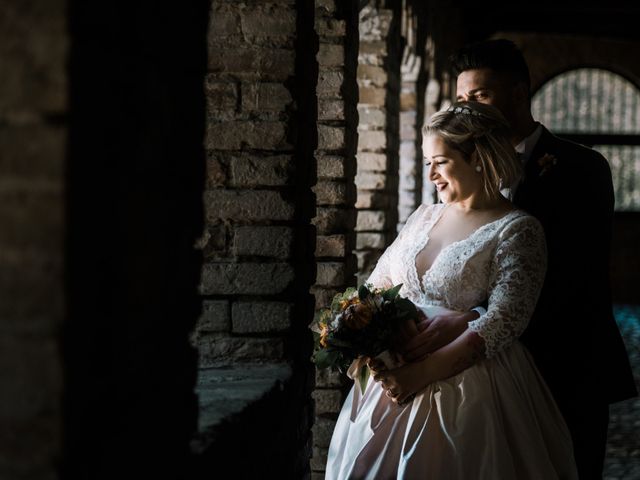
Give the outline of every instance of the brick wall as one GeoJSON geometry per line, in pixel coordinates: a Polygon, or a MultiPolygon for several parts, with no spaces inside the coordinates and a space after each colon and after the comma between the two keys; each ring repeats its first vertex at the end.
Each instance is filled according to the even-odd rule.
{"type": "Polygon", "coordinates": [[[396,233],[398,196],[400,65],[401,56],[400,41],[400,2],[389,1],[387,9],[378,7],[377,2],[369,2],[360,12],[360,43],[358,61],[358,83],[360,90],[358,109],[360,119],[358,128],[359,138],[358,144],[356,185],[358,189],[356,207],[358,211],[356,226],[357,236],[356,253],[358,260],[358,284],[362,283],[367,278],[381,254],[394,238],[396,233]]]}
{"type": "MultiPolygon", "coordinates": [[[[333,48],[321,49],[316,64],[317,36],[314,30],[315,5],[312,0],[231,1],[217,0],[210,2],[210,20],[207,39],[208,69],[204,85],[207,104],[205,216],[205,232],[199,243],[204,259],[201,281],[202,313],[192,340],[199,350],[200,369],[290,363],[293,375],[284,385],[233,419],[233,426],[205,454],[200,474],[206,478],[220,461],[236,466],[238,476],[267,471],[289,479],[308,473],[311,443],[313,368],[309,360],[311,353],[311,334],[307,327],[313,317],[314,299],[309,290],[316,277],[316,232],[310,221],[317,214],[312,187],[316,181],[315,145],[327,152],[342,148],[344,134],[330,122],[317,129],[317,103],[318,63],[333,65],[340,60],[340,52],[333,48]],[[272,434],[276,418],[279,434],[272,434]]],[[[316,194],[325,204],[338,205],[348,194],[345,180],[323,181],[316,194]]],[[[317,267],[322,283],[336,285],[344,271],[333,272],[330,265],[317,267]]],[[[318,246],[335,256],[345,238],[326,237],[318,246]]],[[[336,102],[323,104],[325,115],[344,114],[344,108],[336,102]]],[[[321,24],[327,36],[340,35],[341,24],[321,24]]],[[[331,155],[319,161],[329,176],[333,167],[331,155]]]]}
{"type": "Polygon", "coordinates": [[[0,137],[0,307],[0,433],[0,478],[53,478],[61,455],[62,427],[62,361],[58,333],[64,317],[63,268],[64,208],[64,164],[68,126],[67,94],[68,78],[64,66],[69,47],[64,0],[43,3],[35,2],[2,2],[0,8],[0,137]]]}
{"type": "MultiPolygon", "coordinates": [[[[342,1],[315,0],[315,26],[319,41],[317,98],[318,102],[318,145],[315,153],[317,162],[317,182],[314,188],[317,204],[317,216],[312,220],[317,230],[316,250],[317,272],[316,282],[312,290],[316,301],[316,309],[328,306],[336,293],[356,284],[356,274],[357,263],[354,254],[356,213],[354,207],[356,196],[354,180],[356,165],[358,87],[356,81],[358,42],[358,10],[356,0],[342,1]]],[[[316,388],[313,394],[316,415],[313,430],[312,478],[323,478],[323,474],[330,438],[349,383],[347,377],[326,372],[316,372],[316,388]]]]}

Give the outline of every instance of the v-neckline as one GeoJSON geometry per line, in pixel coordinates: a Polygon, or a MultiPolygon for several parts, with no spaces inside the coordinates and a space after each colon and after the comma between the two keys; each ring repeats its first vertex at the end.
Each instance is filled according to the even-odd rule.
{"type": "Polygon", "coordinates": [[[440,210],[439,214],[431,224],[424,241],[413,256],[412,264],[420,289],[423,294],[425,293],[423,283],[423,279],[436,263],[446,249],[454,245],[467,241],[481,230],[488,226],[504,219],[519,209],[517,207],[510,210],[507,213],[496,219],[486,223],[477,228],[466,237],[462,239],[453,242],[441,248],[429,267],[422,275],[419,274],[416,262],[417,257],[424,249],[428,243],[432,229],[438,224],[450,204],[445,204],[440,210]]]}

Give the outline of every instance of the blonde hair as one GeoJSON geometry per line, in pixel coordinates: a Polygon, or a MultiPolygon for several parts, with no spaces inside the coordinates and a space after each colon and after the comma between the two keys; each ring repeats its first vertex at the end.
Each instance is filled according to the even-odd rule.
{"type": "Polygon", "coordinates": [[[438,135],[449,146],[461,152],[466,161],[470,162],[474,151],[482,170],[484,191],[488,196],[493,198],[500,194],[500,189],[514,184],[522,176],[523,168],[509,139],[509,124],[499,110],[493,106],[476,102],[457,102],[446,110],[439,111],[433,115],[423,129],[423,136],[432,135],[438,135]]]}

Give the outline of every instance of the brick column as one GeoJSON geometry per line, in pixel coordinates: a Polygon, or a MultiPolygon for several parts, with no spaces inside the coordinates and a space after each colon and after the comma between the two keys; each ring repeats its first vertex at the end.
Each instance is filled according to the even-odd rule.
{"type": "MultiPolygon", "coordinates": [[[[254,459],[272,456],[282,476],[303,475],[310,467],[313,369],[309,359],[311,352],[311,334],[307,327],[313,316],[314,299],[309,292],[315,275],[315,230],[310,223],[316,209],[311,187],[315,180],[316,109],[315,90],[317,75],[315,60],[314,5],[312,0],[275,0],[264,2],[243,2],[215,0],[211,2],[211,20],[208,37],[208,73],[205,84],[208,106],[206,146],[207,154],[207,184],[204,198],[206,213],[206,232],[201,242],[204,258],[200,291],[203,297],[203,311],[194,340],[199,346],[201,368],[253,363],[269,364],[288,363],[293,366],[293,378],[287,382],[279,405],[283,412],[263,411],[263,417],[282,416],[282,431],[278,440],[252,455],[254,459]]],[[[261,427],[249,422],[240,428],[248,438],[261,427]]],[[[335,142],[334,132],[328,129],[317,133],[327,135],[326,143],[335,142]]],[[[247,471],[258,466],[244,465],[247,471]]],[[[334,52],[327,51],[328,62],[334,52]]]]}
{"type": "Polygon", "coordinates": [[[0,406],[0,478],[56,478],[62,448],[63,380],[60,331],[65,313],[63,240],[65,236],[65,157],[68,132],[68,77],[66,63],[70,42],[66,17],[66,1],[55,0],[48,2],[3,2],[0,11],[0,62],[2,73],[0,88],[0,327],[0,406]]]}
{"type": "MultiPolygon", "coordinates": [[[[316,257],[317,261],[317,277],[313,291],[316,301],[316,309],[328,306],[336,293],[356,284],[356,259],[354,254],[356,213],[354,207],[356,196],[354,181],[356,166],[358,87],[356,81],[358,38],[357,1],[315,0],[316,12],[315,25],[319,40],[318,63],[318,147],[316,151],[317,169],[317,183],[314,188],[317,204],[317,215],[313,221],[317,229],[316,257]]],[[[319,371],[316,376],[316,389],[314,393],[316,417],[313,432],[312,478],[322,478],[326,461],[327,450],[334,426],[349,383],[344,376],[319,371]]]]}
{"type": "Polygon", "coordinates": [[[358,284],[367,278],[384,249],[395,238],[397,221],[398,189],[399,115],[400,52],[400,2],[388,1],[389,8],[379,8],[374,5],[378,2],[371,2],[360,11],[360,39],[358,75],[360,94],[358,109],[360,117],[356,183],[358,194],[356,205],[358,212],[356,228],[357,234],[356,254],[358,258],[358,284]]]}

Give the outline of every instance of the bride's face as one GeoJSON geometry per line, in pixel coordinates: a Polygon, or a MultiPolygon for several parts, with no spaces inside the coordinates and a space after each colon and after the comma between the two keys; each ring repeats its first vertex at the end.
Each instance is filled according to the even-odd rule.
{"type": "Polygon", "coordinates": [[[425,166],[428,170],[429,179],[435,185],[441,200],[446,203],[452,203],[468,199],[482,190],[481,176],[475,169],[475,165],[467,161],[461,152],[450,147],[437,135],[429,135],[424,139],[423,148],[425,166]]]}

